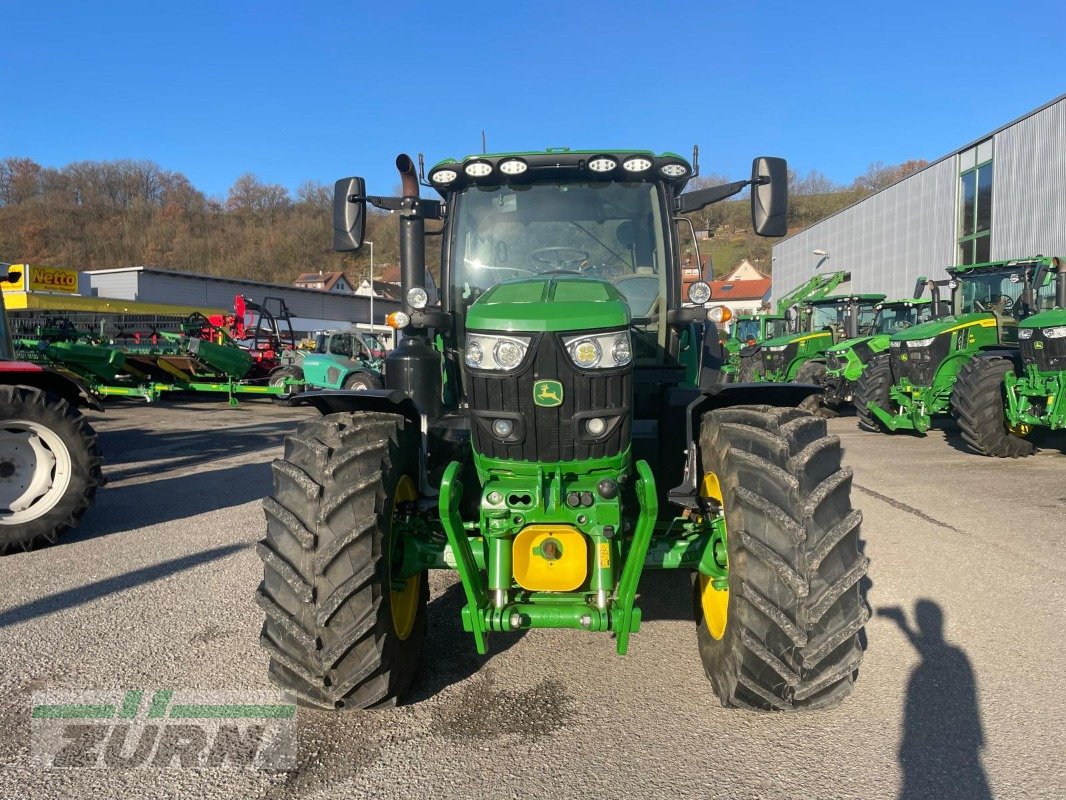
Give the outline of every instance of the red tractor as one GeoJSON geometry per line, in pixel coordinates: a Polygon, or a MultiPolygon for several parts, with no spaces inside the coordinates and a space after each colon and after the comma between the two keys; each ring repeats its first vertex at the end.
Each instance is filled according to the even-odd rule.
{"type": "MultiPolygon", "coordinates": [[[[102,459],[95,432],[77,409],[86,406],[101,411],[99,403],[78,383],[49,368],[16,360],[5,311],[0,306],[0,556],[19,548],[26,551],[40,542],[55,542],[62,533],[76,526],[93,502],[97,488],[103,484],[102,459]]],[[[8,280],[15,282],[22,276],[11,271],[8,280]]]]}

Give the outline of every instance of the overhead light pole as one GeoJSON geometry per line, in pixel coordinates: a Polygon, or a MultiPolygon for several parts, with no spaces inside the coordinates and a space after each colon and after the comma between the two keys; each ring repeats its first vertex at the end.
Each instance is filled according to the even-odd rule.
{"type": "Polygon", "coordinates": [[[370,246],[370,274],[369,278],[370,300],[369,312],[371,332],[374,333],[374,300],[375,290],[373,285],[374,277],[374,241],[366,241],[370,246]]]}

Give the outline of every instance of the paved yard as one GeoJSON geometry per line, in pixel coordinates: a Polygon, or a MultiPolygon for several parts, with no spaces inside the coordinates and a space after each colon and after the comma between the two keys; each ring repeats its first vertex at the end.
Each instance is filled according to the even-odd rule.
{"type": "Polygon", "coordinates": [[[256,646],[261,618],[251,596],[262,571],[253,547],[264,525],[259,501],[270,489],[269,463],[296,422],[313,412],[253,401],[233,410],[218,402],[187,402],[153,406],[117,403],[92,419],[101,434],[109,482],[79,532],[46,549],[0,560],[0,798],[278,797],[717,797],[980,798],[986,783],[997,798],[1066,797],[1066,590],[1066,456],[1055,447],[1018,463],[962,454],[952,432],[936,431],[924,439],[860,434],[849,417],[830,421],[855,471],[854,503],[865,511],[863,534],[871,565],[869,645],[853,697],[837,709],[795,716],[749,714],[721,708],[701,672],[690,614],[687,575],[651,574],[641,582],[645,622],[625,658],[617,658],[607,637],[558,630],[494,636],[491,655],[478,658],[458,619],[462,596],[451,575],[433,575],[428,647],[412,703],[391,711],[337,715],[300,711],[298,767],[286,773],[243,770],[38,770],[29,764],[30,694],[44,688],[266,688],[266,656],[256,646]]]}

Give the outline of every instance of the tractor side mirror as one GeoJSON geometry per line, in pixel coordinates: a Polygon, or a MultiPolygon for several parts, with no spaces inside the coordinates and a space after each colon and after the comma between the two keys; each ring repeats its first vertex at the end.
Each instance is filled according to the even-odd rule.
{"type": "Polygon", "coordinates": [[[768,237],[779,237],[787,234],[787,163],[783,158],[769,157],[754,158],[752,168],[751,211],[753,227],[757,235],[768,237]]]}
{"type": "Polygon", "coordinates": [[[336,181],[334,191],[333,214],[333,249],[338,252],[355,252],[362,248],[365,232],[366,204],[364,179],[359,177],[350,177],[336,181]]]}
{"type": "Polygon", "coordinates": [[[922,297],[925,288],[929,279],[923,275],[917,278],[913,294],[914,299],[918,299],[922,297]]]}

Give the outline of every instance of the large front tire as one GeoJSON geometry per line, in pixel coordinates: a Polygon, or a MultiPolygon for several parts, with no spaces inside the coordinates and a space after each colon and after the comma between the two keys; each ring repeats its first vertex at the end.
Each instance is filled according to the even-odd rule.
{"type": "Polygon", "coordinates": [[[862,430],[874,432],[890,432],[869,408],[870,403],[875,403],[881,408],[886,410],[890,408],[891,397],[889,391],[893,382],[888,354],[881,354],[874,357],[859,377],[855,387],[853,397],[858,427],[862,430]]]}
{"type": "Polygon", "coordinates": [[[102,458],[95,431],[78,411],[62,398],[29,386],[0,386],[0,555],[18,549],[27,550],[42,542],[55,543],[60,535],[77,525],[94,500],[97,488],[103,483],[102,458]]]}
{"type": "Polygon", "coordinates": [[[420,439],[416,426],[394,414],[358,412],[333,414],[303,424],[286,441],[284,458],[273,462],[275,494],[263,502],[267,520],[266,538],[258,545],[265,572],[255,598],[266,614],[260,642],[271,656],[269,671],[272,682],[293,693],[304,704],[332,709],[381,707],[402,699],[416,675],[425,636],[428,581],[425,571],[397,582],[392,571],[400,552],[395,520],[405,512],[405,505],[416,499],[420,439]]]}
{"type": "Polygon", "coordinates": [[[1012,433],[1008,428],[1004,398],[1004,377],[1014,369],[1011,361],[1001,357],[974,357],[960,370],[952,395],[952,412],[960,429],[963,440],[978,454],[1006,458],[1017,458],[1032,455],[1035,450],[1033,443],[1012,433]]]}
{"type": "Polygon", "coordinates": [[[825,421],[797,409],[752,406],[718,409],[702,416],[700,443],[704,472],[717,476],[726,518],[728,553],[728,592],[725,619],[698,580],[694,599],[700,654],[706,673],[723,705],[761,710],[789,710],[833,705],[850,693],[862,656],[859,634],[870,615],[858,589],[869,563],[857,547],[862,513],[850,506],[851,469],[841,466],[840,438],[827,434],[825,421]]]}

